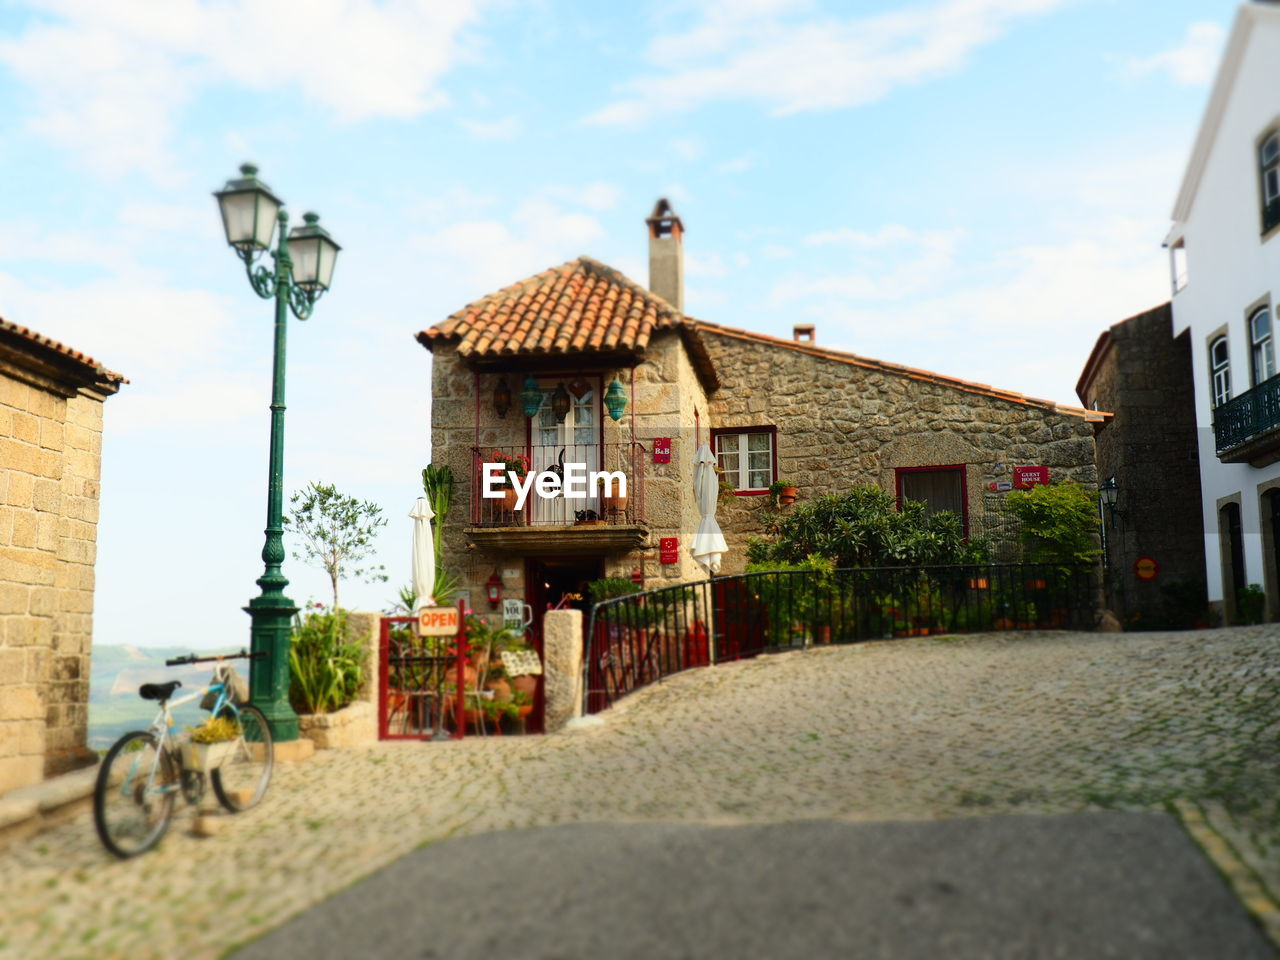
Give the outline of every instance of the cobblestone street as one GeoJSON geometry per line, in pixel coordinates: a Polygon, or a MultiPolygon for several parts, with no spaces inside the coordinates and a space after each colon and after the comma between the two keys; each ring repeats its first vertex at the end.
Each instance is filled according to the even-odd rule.
{"type": "Polygon", "coordinates": [[[159,849],[130,862],[116,862],[98,844],[89,813],[0,854],[0,955],[19,957],[216,957],[421,844],[450,835],[567,822],[638,820],[760,822],[817,817],[890,820],[1093,809],[1159,809],[1175,801],[1191,801],[1229,837],[1272,891],[1280,891],[1276,798],[1280,792],[1280,631],[1257,627],[1164,634],[1012,634],[904,640],[791,653],[691,672],[630,697],[596,724],[549,737],[477,739],[445,744],[399,743],[318,755],[300,766],[280,766],[263,806],[228,821],[220,836],[201,840],[189,836],[191,808],[182,808],[159,849]]]}

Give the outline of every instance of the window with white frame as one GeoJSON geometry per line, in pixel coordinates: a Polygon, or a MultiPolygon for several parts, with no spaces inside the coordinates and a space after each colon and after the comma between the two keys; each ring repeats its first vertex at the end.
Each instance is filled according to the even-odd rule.
{"type": "Polygon", "coordinates": [[[1212,405],[1216,408],[1227,402],[1231,397],[1231,387],[1227,338],[1221,335],[1211,343],[1209,349],[1212,405]]]}
{"type": "Polygon", "coordinates": [[[1258,158],[1262,204],[1262,229],[1265,233],[1280,223],[1280,130],[1272,132],[1264,139],[1259,148],[1258,158]]]}
{"type": "Polygon", "coordinates": [[[1170,247],[1170,262],[1173,290],[1175,294],[1181,291],[1187,284],[1188,279],[1186,250],[1184,241],[1180,239],[1170,247]]]}
{"type": "Polygon", "coordinates": [[[722,479],[731,484],[735,492],[766,492],[774,480],[774,432],[771,428],[739,432],[728,430],[714,433],[715,455],[722,479]]]}
{"type": "Polygon", "coordinates": [[[1250,315],[1249,324],[1251,343],[1252,371],[1254,385],[1260,384],[1275,375],[1275,362],[1270,311],[1264,306],[1250,315]]]}

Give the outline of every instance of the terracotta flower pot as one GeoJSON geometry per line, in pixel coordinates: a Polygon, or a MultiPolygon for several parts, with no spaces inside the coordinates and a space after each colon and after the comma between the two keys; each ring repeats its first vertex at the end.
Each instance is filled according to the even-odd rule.
{"type": "Polygon", "coordinates": [[[486,683],[485,688],[487,690],[493,691],[494,695],[493,699],[498,702],[510,702],[512,695],[512,689],[510,683],[505,679],[499,679],[486,683]]]}
{"type": "Polygon", "coordinates": [[[533,698],[537,688],[537,675],[525,675],[511,678],[510,683],[512,689],[522,692],[533,698]]]}
{"type": "Polygon", "coordinates": [[[505,488],[502,492],[502,509],[507,512],[514,512],[517,508],[518,494],[516,490],[512,488],[505,488]]]}
{"type": "Polygon", "coordinates": [[[796,501],[798,494],[798,488],[794,486],[784,486],[779,492],[778,497],[781,504],[787,505],[792,504],[796,501]]]}

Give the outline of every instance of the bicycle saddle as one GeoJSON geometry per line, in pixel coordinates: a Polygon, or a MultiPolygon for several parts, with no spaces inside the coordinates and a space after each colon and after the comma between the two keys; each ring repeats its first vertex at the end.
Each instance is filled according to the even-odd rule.
{"type": "Polygon", "coordinates": [[[156,684],[151,683],[143,684],[139,690],[139,695],[144,699],[162,701],[166,701],[171,698],[175,690],[182,685],[181,681],[175,680],[164,683],[156,684]]]}

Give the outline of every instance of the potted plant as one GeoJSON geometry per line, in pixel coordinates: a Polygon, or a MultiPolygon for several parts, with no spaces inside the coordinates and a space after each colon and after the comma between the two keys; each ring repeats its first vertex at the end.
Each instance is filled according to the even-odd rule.
{"type": "Polygon", "coordinates": [[[773,505],[776,506],[780,503],[784,505],[789,505],[795,503],[798,493],[798,488],[789,481],[779,479],[770,484],[769,491],[773,505]]]}
{"type": "Polygon", "coordinates": [[[512,483],[512,474],[522,481],[527,475],[531,465],[529,458],[521,454],[509,455],[495,449],[485,462],[492,463],[500,463],[502,467],[502,474],[499,485],[503,495],[502,502],[502,509],[507,512],[515,512],[518,499],[518,495],[512,483]]]}
{"type": "Polygon", "coordinates": [[[231,716],[209,717],[199,727],[189,728],[190,738],[182,743],[183,768],[191,770],[207,772],[218,768],[234,749],[234,742],[240,735],[240,729],[236,720],[231,716]]]}

